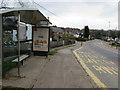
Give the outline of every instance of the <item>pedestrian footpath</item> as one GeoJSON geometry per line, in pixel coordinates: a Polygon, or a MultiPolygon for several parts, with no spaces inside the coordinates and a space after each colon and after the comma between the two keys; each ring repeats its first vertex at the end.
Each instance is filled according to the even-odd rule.
{"type": "Polygon", "coordinates": [[[80,47],[80,45],[79,43],[74,46],[75,47],[70,47],[59,50],[58,53],[57,53],[54,55],[46,57],[38,56],[32,56],[30,57],[25,61],[23,66],[21,66],[20,70],[21,74],[21,78],[16,77],[17,75],[17,68],[12,69],[8,74],[6,78],[3,79],[3,86],[9,86],[21,88],[97,88],[97,86],[94,82],[87,74],[82,67],[78,62],[72,52],[72,50],[76,49],[80,47]]]}

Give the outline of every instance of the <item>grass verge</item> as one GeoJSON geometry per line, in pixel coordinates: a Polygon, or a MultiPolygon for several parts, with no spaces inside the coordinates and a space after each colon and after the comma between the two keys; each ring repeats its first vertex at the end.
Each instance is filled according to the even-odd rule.
{"type": "Polygon", "coordinates": [[[64,49],[66,48],[76,46],[74,45],[70,45],[68,46],[67,46],[60,48],[53,50],[49,52],[48,51],[48,55],[55,55],[59,50],[64,49]]]}
{"type": "Polygon", "coordinates": [[[6,60],[2,62],[2,70],[3,72],[2,73],[4,74],[11,69],[15,67],[16,67],[16,63],[11,62],[17,57],[13,58],[9,59],[11,60],[6,60]]]}
{"type": "Polygon", "coordinates": [[[56,54],[58,50],[56,49],[57,50],[53,50],[49,52],[48,51],[48,55],[52,55],[56,54]]]}

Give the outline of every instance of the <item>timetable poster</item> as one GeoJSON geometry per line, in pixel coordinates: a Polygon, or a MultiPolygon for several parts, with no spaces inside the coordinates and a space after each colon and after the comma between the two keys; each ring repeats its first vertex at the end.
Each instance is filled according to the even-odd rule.
{"type": "Polygon", "coordinates": [[[33,28],[33,51],[48,51],[48,44],[49,32],[49,28],[33,28]]]}
{"type": "Polygon", "coordinates": [[[26,36],[27,38],[27,34],[26,25],[21,23],[19,25],[19,40],[22,41],[27,40],[26,36]]]}

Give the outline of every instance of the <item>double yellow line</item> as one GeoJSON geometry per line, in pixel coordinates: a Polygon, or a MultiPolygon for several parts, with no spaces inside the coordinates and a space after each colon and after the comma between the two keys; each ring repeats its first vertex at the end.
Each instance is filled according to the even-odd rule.
{"type": "Polygon", "coordinates": [[[73,51],[73,52],[77,59],[85,70],[88,74],[94,81],[98,86],[100,88],[106,88],[105,90],[107,89],[108,90],[107,87],[108,88],[104,83],[99,80],[97,76],[95,76],[95,75],[87,66],[77,53],[77,51],[81,49],[83,47],[80,48],[73,51]]]}

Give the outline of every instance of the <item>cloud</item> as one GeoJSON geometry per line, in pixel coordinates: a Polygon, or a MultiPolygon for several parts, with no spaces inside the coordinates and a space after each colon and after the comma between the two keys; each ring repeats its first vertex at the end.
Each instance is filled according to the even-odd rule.
{"type": "Polygon", "coordinates": [[[33,1],[40,2],[118,2],[120,0],[35,0],[33,1]]]}
{"type": "MultiPolygon", "coordinates": [[[[38,3],[42,6],[48,10],[46,10],[37,5],[32,3],[30,0],[26,0],[26,2],[24,2],[24,4],[30,7],[38,8],[46,17],[50,17],[50,20],[54,25],[66,27],[73,27],[82,28],[86,25],[88,25],[92,28],[104,29],[108,29],[108,23],[110,20],[111,24],[111,28],[113,29],[117,27],[118,27],[118,3],[114,1],[118,1],[116,0],[109,0],[109,3],[108,0],[107,0],[103,2],[99,0],[83,0],[69,0],[69,2],[68,2],[65,0],[58,0],[54,2],[51,2],[55,0],[51,0],[49,1],[45,0],[42,2],[37,0],[33,0],[38,3]],[[30,3],[25,3],[28,1],[30,3]],[[53,13],[55,14],[53,16],[52,12],[53,13]],[[49,10],[50,12],[48,12],[49,10]],[[51,11],[52,13],[50,13],[51,11]],[[110,2],[111,1],[113,2],[110,2]]],[[[12,4],[10,5],[14,5],[16,4],[12,4]]],[[[23,1],[25,0],[21,0],[23,1]]]]}
{"type": "Polygon", "coordinates": [[[45,7],[55,13],[58,17],[54,16],[55,15],[48,14],[52,23],[58,26],[73,27],[83,28],[85,26],[83,25],[88,25],[92,28],[107,29],[108,29],[108,21],[111,21],[111,28],[113,29],[117,27],[117,19],[118,21],[117,14],[117,10],[118,12],[117,7],[118,9],[116,1],[115,3],[108,2],[110,3],[106,2],[100,2],[102,3],[94,2],[95,3],[91,2],[87,3],[84,2],[80,3],[82,2],[76,3],[77,2],[71,3],[58,3],[52,2],[54,3],[42,3],[45,7]]]}

